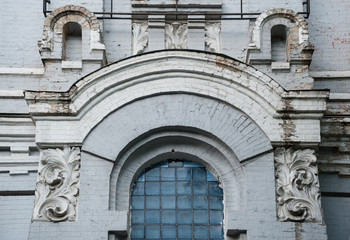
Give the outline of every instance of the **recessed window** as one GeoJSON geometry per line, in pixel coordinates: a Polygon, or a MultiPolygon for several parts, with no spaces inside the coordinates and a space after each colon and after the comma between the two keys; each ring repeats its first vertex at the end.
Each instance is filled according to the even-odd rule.
{"type": "Polygon", "coordinates": [[[287,53],[286,55],[287,49],[286,50],[287,44],[287,30],[286,26],[282,25],[277,25],[271,28],[271,56],[272,62],[286,62],[287,60],[287,53]]]}
{"type": "Polygon", "coordinates": [[[69,22],[64,25],[63,30],[63,60],[66,61],[81,61],[82,59],[82,30],[81,25],[75,22],[69,22]]]}
{"type": "Polygon", "coordinates": [[[216,179],[203,165],[186,161],[165,161],[152,166],[144,171],[138,178],[132,191],[131,202],[131,239],[136,240],[143,239],[223,239],[223,192],[216,179]]]}

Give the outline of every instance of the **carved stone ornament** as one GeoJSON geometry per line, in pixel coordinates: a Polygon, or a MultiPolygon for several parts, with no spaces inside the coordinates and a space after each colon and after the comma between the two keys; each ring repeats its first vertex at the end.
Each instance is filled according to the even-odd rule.
{"type": "Polygon", "coordinates": [[[205,43],[209,50],[213,52],[221,52],[221,24],[219,23],[210,23],[205,25],[205,43]]]}
{"type": "Polygon", "coordinates": [[[188,32],[188,28],[187,24],[183,23],[176,22],[172,23],[169,23],[165,25],[165,48],[168,49],[187,49],[188,37],[187,38],[188,32]]]}
{"type": "Polygon", "coordinates": [[[133,40],[133,55],[142,53],[147,46],[148,44],[148,23],[146,22],[142,23],[134,23],[132,24],[133,40]]]}
{"type": "Polygon", "coordinates": [[[283,148],[278,148],[275,152],[276,185],[277,197],[277,209],[278,219],[281,221],[309,221],[322,222],[322,217],[320,199],[320,194],[318,178],[318,170],[316,164],[316,157],[313,150],[309,149],[295,151],[291,148],[287,149],[283,148]]]}
{"type": "Polygon", "coordinates": [[[79,191],[79,179],[80,157],[80,149],[76,148],[64,147],[64,149],[51,149],[43,150],[39,166],[38,179],[36,186],[36,197],[33,215],[33,220],[38,221],[51,221],[55,222],[62,221],[74,221],[76,218],[76,211],[77,199],[79,191]]]}

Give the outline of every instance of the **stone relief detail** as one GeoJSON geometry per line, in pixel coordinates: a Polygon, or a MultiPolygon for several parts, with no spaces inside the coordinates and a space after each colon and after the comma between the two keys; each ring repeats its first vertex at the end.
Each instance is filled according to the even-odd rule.
{"type": "Polygon", "coordinates": [[[168,49],[187,49],[187,45],[188,39],[187,37],[188,33],[188,28],[187,24],[183,23],[175,22],[173,23],[167,23],[165,26],[165,48],[168,49]]]}
{"type": "Polygon", "coordinates": [[[51,221],[55,222],[64,221],[74,221],[76,218],[76,211],[77,199],[79,192],[79,179],[80,157],[80,148],[71,147],[64,147],[64,149],[52,149],[42,150],[41,159],[39,164],[38,179],[36,186],[36,197],[33,216],[33,220],[38,221],[51,221]]]}
{"type": "Polygon", "coordinates": [[[205,25],[205,42],[206,46],[210,51],[215,52],[221,52],[222,47],[221,44],[221,24],[219,23],[210,23],[205,25]]]}
{"type": "Polygon", "coordinates": [[[291,148],[287,149],[283,148],[278,148],[275,152],[276,185],[277,199],[277,213],[279,221],[313,221],[322,222],[322,217],[320,199],[320,194],[318,178],[318,171],[316,163],[316,157],[314,154],[314,150],[308,149],[295,151],[291,148]]]}
{"type": "Polygon", "coordinates": [[[134,23],[132,24],[133,40],[133,55],[142,53],[147,46],[148,44],[148,23],[146,22],[142,23],[134,23]]]}
{"type": "Polygon", "coordinates": [[[52,37],[49,31],[45,31],[43,32],[43,36],[42,40],[40,40],[38,41],[38,45],[40,49],[38,50],[41,52],[47,50],[52,50],[52,37]]]}

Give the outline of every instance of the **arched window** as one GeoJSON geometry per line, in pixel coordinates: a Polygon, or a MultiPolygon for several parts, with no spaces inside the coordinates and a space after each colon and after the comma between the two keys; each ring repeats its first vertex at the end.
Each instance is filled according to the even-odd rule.
{"type": "Polygon", "coordinates": [[[272,62],[286,62],[287,60],[286,50],[287,42],[287,30],[286,26],[282,25],[276,25],[271,28],[271,58],[272,62]]]}
{"type": "Polygon", "coordinates": [[[81,25],[75,22],[69,22],[64,25],[63,30],[63,60],[68,61],[81,61],[82,59],[82,30],[81,25]]]}
{"type": "Polygon", "coordinates": [[[152,166],[140,174],[132,191],[131,202],[131,239],[224,239],[223,232],[223,192],[218,182],[215,178],[203,165],[185,161],[173,161],[169,160],[152,166]]]}

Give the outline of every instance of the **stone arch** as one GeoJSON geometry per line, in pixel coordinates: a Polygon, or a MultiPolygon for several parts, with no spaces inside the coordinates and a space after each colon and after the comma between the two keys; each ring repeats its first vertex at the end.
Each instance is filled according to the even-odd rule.
{"type": "MultiPolygon", "coordinates": [[[[319,128],[317,119],[324,107],[323,102],[319,100],[320,96],[318,92],[286,91],[275,81],[263,73],[248,65],[223,55],[197,51],[170,50],[153,52],[131,57],[102,68],[83,78],[74,84],[68,92],[40,92],[26,91],[26,97],[32,116],[38,119],[36,139],[38,145],[45,145],[52,141],[56,143],[71,144],[82,143],[92,129],[107,116],[112,112],[138,100],[158,95],[184,93],[195,96],[200,96],[216,100],[241,111],[259,126],[271,142],[297,141],[310,143],[319,141],[319,135],[304,134],[304,123],[308,125],[308,132],[319,128]],[[291,130],[283,127],[289,112],[293,113],[289,121],[296,125],[291,130]],[[66,133],[60,130],[66,128],[66,133]]],[[[321,94],[324,99],[327,94],[321,94]]]]}
{"type": "MultiPolygon", "coordinates": [[[[52,58],[56,57],[61,58],[62,48],[62,41],[63,29],[64,25],[70,22],[75,22],[82,26],[81,27],[83,31],[83,45],[86,45],[86,48],[90,50],[102,50],[106,47],[101,42],[100,30],[100,26],[98,20],[95,15],[85,8],[80,6],[71,5],[67,5],[57,9],[52,12],[45,18],[43,30],[43,38],[38,43],[42,57],[47,58],[52,58]]],[[[89,55],[88,51],[85,55],[89,55]]]]}

